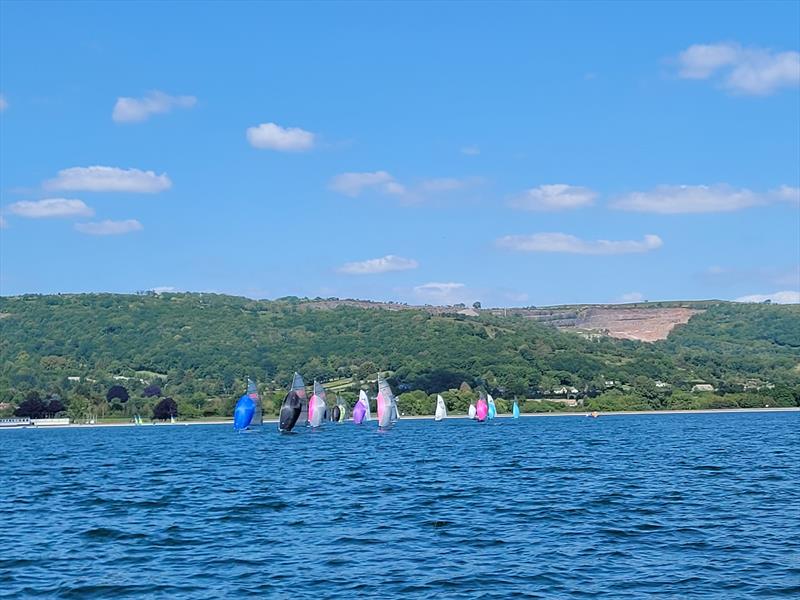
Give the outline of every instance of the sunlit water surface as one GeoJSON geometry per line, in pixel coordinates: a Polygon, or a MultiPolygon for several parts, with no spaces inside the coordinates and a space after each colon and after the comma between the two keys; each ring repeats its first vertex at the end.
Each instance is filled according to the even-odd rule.
{"type": "Polygon", "coordinates": [[[110,598],[208,598],[253,596],[283,598],[423,597],[636,598],[748,598],[800,596],[800,413],[716,414],[499,419],[488,425],[455,418],[442,422],[402,420],[391,432],[378,433],[375,426],[325,425],[322,431],[280,436],[271,424],[258,433],[237,435],[227,426],[178,426],[0,431],[0,595],[11,597],[110,598]]]}

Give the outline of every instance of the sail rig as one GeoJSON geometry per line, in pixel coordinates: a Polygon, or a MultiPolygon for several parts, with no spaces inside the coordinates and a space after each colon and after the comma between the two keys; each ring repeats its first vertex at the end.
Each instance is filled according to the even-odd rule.
{"type": "Polygon", "coordinates": [[[495,418],[497,414],[496,406],[493,398],[490,393],[487,395],[488,411],[487,418],[490,420],[495,418]]]}
{"type": "Polygon", "coordinates": [[[297,422],[302,426],[307,425],[308,423],[309,405],[304,381],[302,377],[299,373],[295,372],[293,378],[290,390],[291,391],[295,392],[301,403],[301,412],[297,422]]]}
{"type": "Polygon", "coordinates": [[[342,423],[346,421],[348,409],[347,405],[341,397],[337,395],[336,400],[336,408],[338,408],[339,413],[338,417],[337,422],[342,423]]]}
{"type": "Polygon", "coordinates": [[[479,398],[477,402],[476,409],[476,416],[477,420],[482,422],[486,420],[488,413],[488,405],[487,401],[486,396],[484,392],[480,392],[479,398]]]}
{"type": "Polygon", "coordinates": [[[476,417],[476,407],[474,403],[470,403],[468,411],[468,418],[471,419],[475,419],[476,417]]]}
{"type": "Polygon", "coordinates": [[[384,428],[390,426],[393,422],[397,420],[397,407],[394,395],[389,385],[385,379],[379,378],[378,383],[377,409],[378,417],[378,424],[380,428],[384,428]]]}
{"type": "Polygon", "coordinates": [[[520,417],[520,411],[518,402],[516,398],[514,400],[512,411],[512,417],[516,419],[520,417]]]}
{"type": "Polygon", "coordinates": [[[441,395],[437,395],[437,403],[434,417],[435,421],[440,421],[447,417],[447,413],[445,401],[441,395]]]}
{"type": "Polygon", "coordinates": [[[247,378],[247,395],[254,403],[254,414],[251,422],[251,426],[261,426],[263,423],[263,415],[262,404],[258,393],[257,386],[254,380],[247,378]]]}
{"type": "Polygon", "coordinates": [[[238,431],[242,431],[248,428],[251,423],[255,409],[255,405],[252,399],[246,393],[238,400],[234,409],[234,430],[238,431]]]}
{"type": "Polygon", "coordinates": [[[369,400],[365,390],[360,390],[359,394],[359,398],[353,409],[353,420],[356,425],[361,424],[369,420],[370,415],[369,400]]]}
{"type": "Polygon", "coordinates": [[[309,425],[315,428],[321,426],[325,420],[327,411],[326,394],[323,386],[315,380],[313,386],[313,394],[308,403],[308,417],[309,425]]]}

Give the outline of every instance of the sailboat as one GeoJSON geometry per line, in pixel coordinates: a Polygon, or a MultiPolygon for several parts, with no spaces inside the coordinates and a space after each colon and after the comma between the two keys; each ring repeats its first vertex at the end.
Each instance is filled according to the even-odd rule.
{"type": "Polygon", "coordinates": [[[468,411],[468,418],[471,419],[475,419],[476,417],[476,407],[474,403],[470,403],[468,411]]]}
{"type": "Polygon", "coordinates": [[[478,421],[482,422],[486,420],[488,413],[489,409],[486,397],[484,392],[480,392],[479,398],[477,402],[476,409],[476,417],[478,421]]]}
{"type": "Polygon", "coordinates": [[[301,412],[297,422],[302,426],[308,425],[309,404],[304,381],[302,377],[299,373],[295,372],[293,378],[292,384],[290,389],[296,393],[301,402],[301,412]]]}
{"type": "Polygon", "coordinates": [[[369,400],[365,390],[360,390],[359,394],[359,398],[353,409],[353,422],[358,425],[369,420],[370,415],[369,400]]]}
{"type": "Polygon", "coordinates": [[[490,420],[495,418],[497,414],[496,406],[493,398],[490,393],[487,395],[488,407],[488,411],[487,418],[490,420]]]}
{"type": "Polygon", "coordinates": [[[437,395],[437,402],[434,419],[436,421],[440,421],[447,417],[447,413],[445,401],[441,395],[437,395]]]}
{"type": "Polygon", "coordinates": [[[249,395],[245,394],[237,401],[234,410],[234,431],[243,431],[248,428],[252,420],[255,410],[255,403],[249,395]]]}
{"type": "Polygon", "coordinates": [[[377,409],[378,415],[378,422],[379,428],[385,428],[391,425],[397,418],[397,410],[396,401],[393,393],[389,385],[385,379],[379,378],[378,383],[377,409]]]}
{"type": "Polygon", "coordinates": [[[512,410],[512,417],[516,419],[520,418],[520,411],[517,399],[515,397],[512,410]]]}
{"type": "Polygon", "coordinates": [[[279,417],[278,430],[283,433],[290,432],[295,426],[298,421],[302,424],[306,423],[308,412],[308,404],[306,400],[306,394],[305,385],[303,380],[299,373],[295,372],[291,386],[283,401],[281,408],[279,417]]]}
{"type": "Polygon", "coordinates": [[[263,415],[262,406],[258,392],[256,383],[252,379],[248,378],[247,381],[247,389],[246,393],[253,401],[255,406],[251,426],[259,426],[263,425],[263,415]]]}
{"type": "Polygon", "coordinates": [[[309,425],[313,428],[320,427],[323,423],[327,412],[326,393],[323,386],[315,380],[313,386],[313,394],[308,404],[308,415],[309,425]]]}
{"type": "Polygon", "coordinates": [[[336,406],[334,409],[335,412],[337,408],[339,412],[337,422],[342,423],[346,421],[347,417],[347,405],[341,397],[337,395],[336,402],[336,406]]]}

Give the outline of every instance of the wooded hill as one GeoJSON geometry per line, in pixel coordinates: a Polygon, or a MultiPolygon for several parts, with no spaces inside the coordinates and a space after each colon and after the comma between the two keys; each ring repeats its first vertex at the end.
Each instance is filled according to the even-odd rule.
{"type": "Polygon", "coordinates": [[[508,317],[483,310],[476,316],[413,309],[395,310],[341,306],[328,310],[309,310],[306,301],[294,298],[263,302],[216,294],[164,294],[133,295],[97,294],[1,297],[0,307],[0,402],[19,404],[31,391],[62,396],[103,397],[111,384],[125,385],[134,397],[153,382],[178,401],[184,413],[225,414],[234,398],[244,392],[246,376],[257,380],[263,393],[286,388],[295,369],[310,381],[338,381],[339,390],[353,392],[378,371],[389,372],[396,391],[422,390],[427,394],[458,388],[463,381],[474,388],[482,386],[500,397],[542,398],[562,386],[578,389],[578,394],[650,408],[670,406],[669,397],[700,383],[710,384],[721,394],[747,391],[789,399],[800,397],[800,306],[709,303],[686,324],[677,326],[666,339],[652,343],[604,338],[589,340],[511,312],[508,317]]]}

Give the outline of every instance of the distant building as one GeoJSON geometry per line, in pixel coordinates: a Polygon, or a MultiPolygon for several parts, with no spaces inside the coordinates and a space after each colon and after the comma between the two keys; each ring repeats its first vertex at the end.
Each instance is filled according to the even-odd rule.
{"type": "Polygon", "coordinates": [[[81,378],[82,377],[76,376],[68,376],[67,379],[68,381],[73,382],[80,382],[81,378]]]}
{"type": "Polygon", "coordinates": [[[705,383],[701,383],[693,385],[691,390],[694,394],[694,392],[712,392],[716,390],[713,385],[705,383]]]}
{"type": "Polygon", "coordinates": [[[762,389],[772,389],[775,387],[774,384],[756,379],[748,379],[743,386],[743,391],[758,391],[762,389]]]}
{"type": "Polygon", "coordinates": [[[656,382],[655,380],[655,387],[658,388],[668,388],[671,386],[668,383],[657,380],[656,382]]]}
{"type": "Polygon", "coordinates": [[[544,402],[550,402],[562,404],[568,406],[575,406],[582,405],[584,401],[573,398],[548,398],[544,399],[540,398],[534,399],[527,399],[530,401],[539,403],[544,402]]]}

